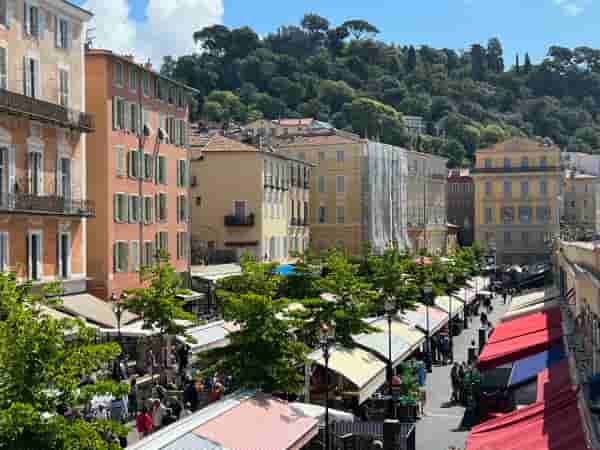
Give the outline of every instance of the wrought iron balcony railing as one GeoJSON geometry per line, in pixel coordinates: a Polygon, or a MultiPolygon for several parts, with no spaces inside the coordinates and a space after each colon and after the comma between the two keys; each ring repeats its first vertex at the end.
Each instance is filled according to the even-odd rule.
{"type": "Polygon", "coordinates": [[[255,219],[254,214],[249,214],[248,216],[226,215],[224,219],[224,224],[227,226],[248,226],[250,227],[255,225],[255,219]]]}
{"type": "Polygon", "coordinates": [[[81,217],[95,217],[95,207],[93,202],[89,200],[82,200],[72,199],[56,196],[45,196],[29,194],[24,194],[4,193],[0,195],[0,212],[4,213],[38,215],[51,215],[81,217]]]}
{"type": "Polygon", "coordinates": [[[93,115],[86,113],[77,111],[52,103],[3,89],[0,89],[0,111],[6,112],[10,114],[21,115],[25,115],[31,119],[49,123],[65,128],[74,129],[85,133],[94,131],[95,127],[93,115]]]}

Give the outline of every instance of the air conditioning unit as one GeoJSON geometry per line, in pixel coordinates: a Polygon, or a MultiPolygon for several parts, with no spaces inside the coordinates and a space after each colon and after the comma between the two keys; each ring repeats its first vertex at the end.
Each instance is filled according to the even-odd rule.
{"type": "Polygon", "coordinates": [[[159,128],[158,131],[158,137],[160,141],[167,142],[169,141],[169,137],[168,133],[162,128],[159,128]]]}

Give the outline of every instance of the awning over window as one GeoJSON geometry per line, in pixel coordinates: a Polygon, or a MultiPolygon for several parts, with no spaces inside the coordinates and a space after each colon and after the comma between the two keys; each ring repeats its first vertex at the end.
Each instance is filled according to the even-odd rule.
{"type": "MultiPolygon", "coordinates": [[[[427,331],[427,306],[420,304],[419,305],[416,310],[408,310],[399,315],[406,321],[424,331],[427,331]]],[[[434,306],[429,306],[429,330],[430,334],[434,334],[443,326],[448,322],[448,314],[434,306]]]]}
{"type": "Polygon", "coordinates": [[[514,386],[529,381],[537,376],[541,372],[551,367],[565,358],[565,353],[563,349],[562,343],[558,343],[547,350],[525,358],[515,361],[513,367],[509,385],[514,386]]]}
{"type": "MultiPolygon", "coordinates": [[[[385,383],[386,371],[386,364],[374,355],[363,349],[359,348],[348,349],[340,347],[332,349],[329,361],[329,369],[337,373],[345,378],[357,387],[357,394],[360,405],[366,400],[381,386],[385,383]]],[[[322,355],[322,351],[318,350],[307,358],[325,368],[325,362],[322,355]]]]}

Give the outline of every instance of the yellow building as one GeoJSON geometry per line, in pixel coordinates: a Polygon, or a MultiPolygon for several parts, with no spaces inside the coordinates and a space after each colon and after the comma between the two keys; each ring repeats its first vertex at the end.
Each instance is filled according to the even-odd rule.
{"type": "Polygon", "coordinates": [[[564,208],[561,217],[564,226],[562,231],[574,233],[572,238],[576,238],[594,234],[600,232],[600,177],[572,172],[565,177],[564,202],[564,208]]]}
{"type": "Polygon", "coordinates": [[[286,262],[294,251],[303,252],[309,247],[309,185],[311,166],[307,162],[269,151],[262,151],[255,147],[218,134],[209,138],[200,155],[193,156],[191,165],[192,185],[192,244],[194,263],[199,263],[198,258],[212,251],[230,250],[235,252],[237,257],[247,251],[253,253],[259,260],[286,262]]]}
{"type": "Polygon", "coordinates": [[[483,244],[497,248],[497,261],[501,264],[523,264],[548,258],[548,242],[559,234],[559,221],[562,202],[562,177],[559,148],[544,141],[521,138],[514,138],[476,152],[476,166],[472,173],[475,185],[475,239],[483,244]]]}

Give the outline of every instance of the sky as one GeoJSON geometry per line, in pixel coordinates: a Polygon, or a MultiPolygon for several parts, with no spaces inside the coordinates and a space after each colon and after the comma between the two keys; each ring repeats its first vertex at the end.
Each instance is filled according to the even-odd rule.
{"type": "Polygon", "coordinates": [[[359,18],[367,20],[381,29],[380,39],[402,45],[427,45],[438,48],[464,49],[477,42],[485,44],[490,37],[499,37],[503,45],[507,67],[513,64],[516,54],[528,52],[535,62],[544,57],[550,44],[571,47],[583,45],[600,48],[600,0],[420,0],[415,2],[406,0],[134,0],[71,0],[95,13],[92,25],[96,47],[104,47],[123,53],[132,53],[141,61],[151,60],[159,66],[164,55],[180,56],[194,51],[193,32],[211,24],[222,23],[231,28],[248,25],[260,35],[265,35],[283,25],[298,24],[305,12],[314,12],[328,18],[334,26],[348,19],[359,18]]]}

